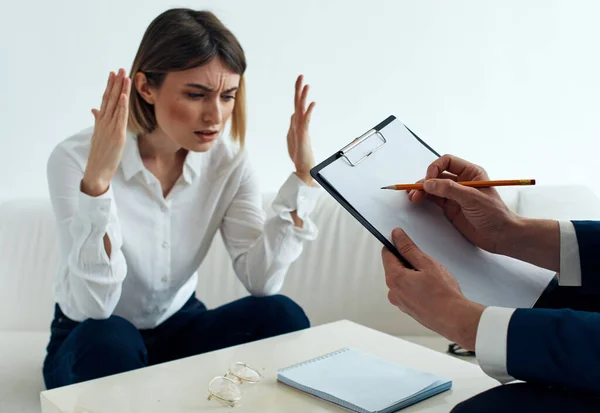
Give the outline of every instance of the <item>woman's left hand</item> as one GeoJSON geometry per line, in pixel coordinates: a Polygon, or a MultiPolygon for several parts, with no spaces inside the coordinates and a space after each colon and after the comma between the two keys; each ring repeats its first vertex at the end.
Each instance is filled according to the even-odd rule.
{"type": "Polygon", "coordinates": [[[287,136],[288,151],[289,155],[295,166],[297,175],[304,181],[308,183],[313,182],[310,174],[310,170],[314,165],[314,158],[308,130],[312,112],[315,106],[315,102],[313,102],[306,108],[307,97],[309,89],[309,85],[303,85],[303,75],[300,75],[297,79],[295,86],[295,110],[292,116],[287,136]]]}

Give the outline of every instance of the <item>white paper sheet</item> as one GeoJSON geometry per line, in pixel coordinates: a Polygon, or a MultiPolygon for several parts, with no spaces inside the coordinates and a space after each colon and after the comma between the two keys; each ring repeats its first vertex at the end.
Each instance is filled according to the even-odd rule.
{"type": "MultiPolygon", "coordinates": [[[[489,253],[476,247],[461,235],[438,207],[429,201],[418,204],[410,203],[405,191],[382,190],[381,187],[398,183],[411,183],[423,178],[427,168],[437,157],[417,140],[399,120],[395,120],[380,131],[387,141],[386,145],[355,166],[351,166],[346,159],[340,158],[321,170],[320,174],[372,225],[391,242],[391,231],[400,226],[424,252],[435,258],[453,273],[466,297],[481,304],[515,308],[525,308],[533,306],[554,275],[553,272],[511,258],[489,253]]],[[[373,135],[350,152],[353,161],[361,157],[361,151],[378,145],[382,141],[373,135]]]]}

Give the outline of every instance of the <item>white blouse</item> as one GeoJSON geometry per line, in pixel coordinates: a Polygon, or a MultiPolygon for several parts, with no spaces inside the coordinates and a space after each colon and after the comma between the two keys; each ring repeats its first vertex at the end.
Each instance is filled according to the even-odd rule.
{"type": "Polygon", "coordinates": [[[93,128],[89,128],[61,142],[53,151],[48,161],[47,172],[50,197],[57,222],[60,248],[60,261],[55,286],[55,299],[66,316],[79,322],[89,318],[102,319],[114,314],[127,319],[140,329],[154,328],[179,310],[196,290],[198,269],[207,253],[216,232],[220,231],[237,276],[252,296],[262,296],[276,293],[281,289],[288,267],[301,254],[304,241],[316,239],[317,229],[309,217],[322,190],[304,184],[295,174],[291,174],[279,191],[272,205],[276,215],[268,221],[262,207],[262,196],[245,152],[219,138],[207,153],[188,153],[181,176],[167,197],[163,197],[160,181],[143,166],[135,135],[128,134],[122,160],[107,192],[95,198],[80,192],[80,185],[86,165],[93,128]],[[290,212],[295,210],[304,223],[303,228],[294,226],[290,212]],[[106,233],[110,239],[112,253],[109,259],[104,247],[103,238],[106,233]]]}

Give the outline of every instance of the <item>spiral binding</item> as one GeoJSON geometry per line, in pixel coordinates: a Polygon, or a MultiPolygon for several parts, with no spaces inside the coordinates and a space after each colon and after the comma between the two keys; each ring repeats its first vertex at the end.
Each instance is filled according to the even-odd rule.
{"type": "Polygon", "coordinates": [[[279,372],[282,372],[290,370],[296,368],[319,361],[325,360],[326,359],[340,354],[350,350],[349,348],[342,348],[342,349],[332,352],[326,354],[315,358],[304,361],[305,362],[298,363],[288,367],[280,369],[279,372]]]}

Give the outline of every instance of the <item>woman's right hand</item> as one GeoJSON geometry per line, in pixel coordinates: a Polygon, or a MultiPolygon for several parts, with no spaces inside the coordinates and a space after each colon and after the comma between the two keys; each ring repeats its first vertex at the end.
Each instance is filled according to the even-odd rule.
{"type": "Polygon", "coordinates": [[[126,141],[126,136],[131,80],[127,77],[124,69],[120,69],[117,75],[110,73],[106,89],[103,96],[100,110],[92,109],[95,120],[94,130],[91,140],[91,147],[87,164],[81,184],[81,190],[91,196],[98,196],[104,193],[109,189],[110,183],[120,163],[126,141]]]}
{"type": "Polygon", "coordinates": [[[408,198],[414,202],[420,202],[427,198],[433,201],[444,210],[447,216],[455,226],[466,238],[479,247],[490,252],[502,254],[518,230],[519,217],[508,208],[494,187],[478,189],[457,184],[455,181],[489,180],[487,173],[483,168],[457,157],[449,155],[444,155],[436,160],[428,167],[424,181],[424,191],[411,191],[408,198]]]}

